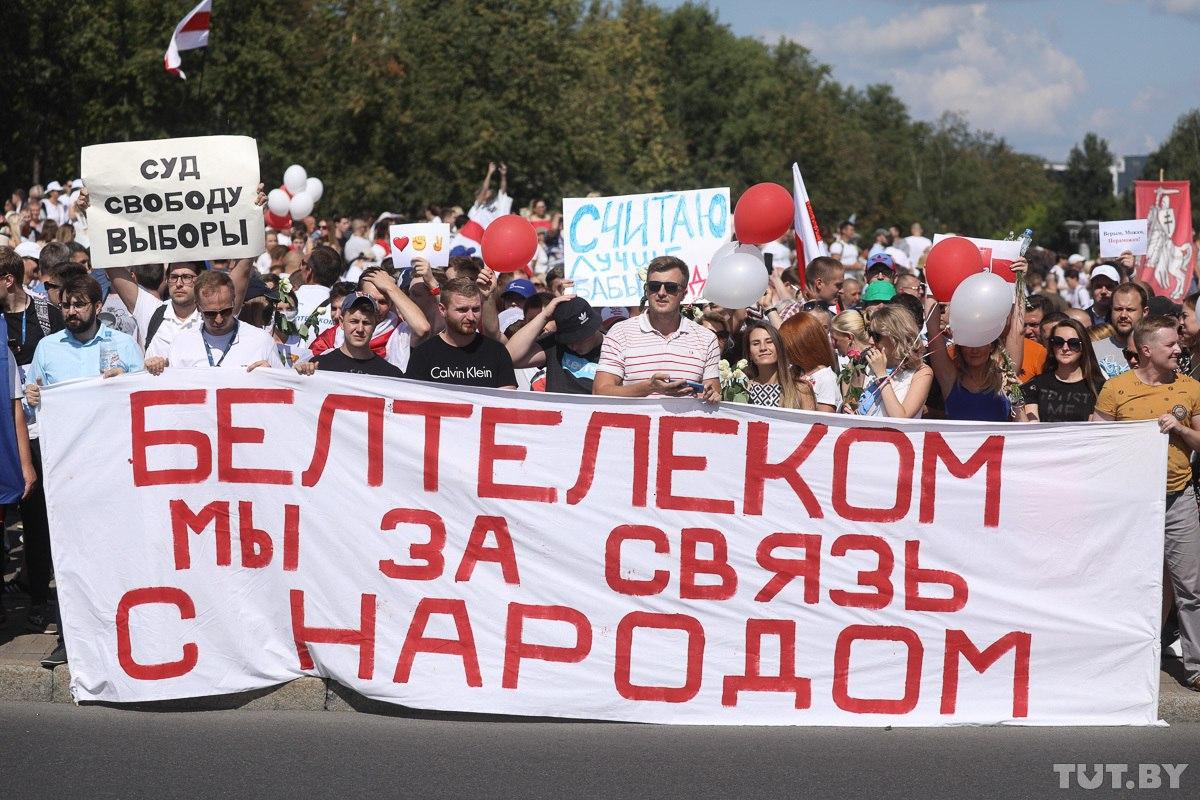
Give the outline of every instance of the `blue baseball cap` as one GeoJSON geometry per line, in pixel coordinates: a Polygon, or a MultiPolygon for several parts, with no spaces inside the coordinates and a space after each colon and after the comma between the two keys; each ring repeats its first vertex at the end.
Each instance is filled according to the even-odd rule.
{"type": "Polygon", "coordinates": [[[456,245],[450,250],[449,255],[451,257],[470,257],[474,255],[477,249],[473,247],[467,247],[463,245],[456,245]]]}
{"type": "Polygon", "coordinates": [[[868,272],[884,270],[895,273],[896,269],[893,257],[886,253],[881,252],[872,256],[867,260],[865,271],[868,272]]]}
{"type": "Polygon", "coordinates": [[[503,290],[502,294],[514,293],[528,300],[534,296],[538,291],[531,281],[524,279],[517,279],[510,282],[503,290]]]}

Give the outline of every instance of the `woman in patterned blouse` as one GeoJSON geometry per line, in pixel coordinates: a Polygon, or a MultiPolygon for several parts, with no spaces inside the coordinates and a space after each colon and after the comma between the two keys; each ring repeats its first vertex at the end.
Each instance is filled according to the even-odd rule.
{"type": "Polygon", "coordinates": [[[795,378],[778,332],[773,326],[765,323],[755,323],[748,327],[745,334],[744,349],[749,364],[745,371],[748,377],[748,402],[753,405],[810,410],[815,410],[816,404],[812,386],[806,382],[795,378]]]}

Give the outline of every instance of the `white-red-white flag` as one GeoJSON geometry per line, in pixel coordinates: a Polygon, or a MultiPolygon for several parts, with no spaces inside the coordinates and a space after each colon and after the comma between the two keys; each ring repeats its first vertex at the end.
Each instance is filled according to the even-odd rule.
{"type": "Polygon", "coordinates": [[[819,256],[829,256],[829,251],[822,239],[819,228],[798,164],[793,163],[794,191],[794,224],[797,252],[797,264],[803,281],[804,267],[813,259],[819,256]]]}
{"type": "Polygon", "coordinates": [[[168,71],[186,80],[186,76],[181,69],[181,52],[205,47],[208,43],[211,13],[211,0],[203,0],[180,21],[174,31],[167,51],[164,57],[164,68],[168,71]]]}

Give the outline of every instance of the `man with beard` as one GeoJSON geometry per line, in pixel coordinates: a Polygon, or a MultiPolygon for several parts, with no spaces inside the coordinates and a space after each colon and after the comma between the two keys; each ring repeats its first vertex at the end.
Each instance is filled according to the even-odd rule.
{"type": "Polygon", "coordinates": [[[1132,337],[1134,329],[1145,315],[1148,301],[1145,289],[1134,283],[1125,283],[1118,286],[1112,293],[1109,322],[1117,330],[1113,336],[1093,342],[1093,349],[1098,363],[1107,378],[1112,378],[1129,370],[1131,366],[1128,354],[1134,352],[1132,337]]]}
{"type": "Polygon", "coordinates": [[[445,321],[445,329],[413,350],[405,373],[409,378],[430,382],[480,387],[515,389],[517,385],[512,359],[504,346],[479,332],[485,298],[483,291],[476,283],[466,278],[455,278],[442,287],[439,296],[438,311],[445,321]]]}
{"type": "MultiPolygon", "coordinates": [[[[102,325],[98,318],[101,305],[101,287],[90,275],[75,275],[63,281],[60,291],[65,330],[43,337],[36,347],[28,372],[27,403],[35,409],[40,403],[40,387],[78,378],[101,376],[105,378],[142,369],[142,350],[131,336],[102,325]]],[[[41,665],[51,668],[67,661],[66,648],[60,634],[59,644],[41,665]]]]}

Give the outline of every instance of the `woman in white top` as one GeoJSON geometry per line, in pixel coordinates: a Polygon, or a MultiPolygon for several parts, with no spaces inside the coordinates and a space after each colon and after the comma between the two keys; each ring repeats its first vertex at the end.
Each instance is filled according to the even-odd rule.
{"type": "Polygon", "coordinates": [[[780,325],[779,332],[786,355],[797,377],[806,381],[812,385],[816,400],[816,411],[835,412],[841,404],[841,395],[833,366],[836,363],[829,337],[824,326],[814,315],[801,311],[790,316],[780,325]]]}
{"type": "Polygon", "coordinates": [[[880,305],[867,312],[868,334],[873,344],[864,354],[868,369],[868,376],[857,410],[857,414],[902,418],[920,418],[933,381],[933,370],[922,362],[922,349],[919,342],[920,331],[911,313],[901,306],[880,305]]]}

